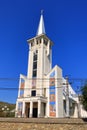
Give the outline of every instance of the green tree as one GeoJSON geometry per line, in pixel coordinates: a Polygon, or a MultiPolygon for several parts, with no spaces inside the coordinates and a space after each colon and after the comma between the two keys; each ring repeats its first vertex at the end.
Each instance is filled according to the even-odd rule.
{"type": "Polygon", "coordinates": [[[87,111],[87,83],[83,86],[82,91],[82,103],[85,110],[87,111]]]}

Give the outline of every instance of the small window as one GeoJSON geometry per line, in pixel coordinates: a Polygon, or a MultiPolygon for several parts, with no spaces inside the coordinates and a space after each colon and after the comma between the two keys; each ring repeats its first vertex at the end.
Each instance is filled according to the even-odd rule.
{"type": "Polygon", "coordinates": [[[37,75],[37,70],[34,70],[33,73],[33,77],[36,77],[37,75]]]}
{"type": "Polygon", "coordinates": [[[41,44],[41,40],[40,38],[40,42],[41,44]]]}
{"type": "Polygon", "coordinates": [[[36,42],[37,46],[38,44],[38,39],[36,42]]]}
{"type": "Polygon", "coordinates": [[[36,50],[36,53],[38,53],[38,50],[36,50]]]}
{"type": "Polygon", "coordinates": [[[37,69],[37,62],[34,62],[33,64],[33,68],[34,70],[37,69]]]}
{"type": "Polygon", "coordinates": [[[31,41],[31,46],[33,46],[33,43],[31,41]]]}
{"type": "Polygon", "coordinates": [[[36,90],[32,90],[34,91],[31,91],[31,96],[36,96],[36,90]]]}
{"type": "Polygon", "coordinates": [[[37,55],[34,55],[34,61],[37,61],[37,55]]]}
{"type": "Polygon", "coordinates": [[[47,40],[44,39],[44,43],[47,47],[47,40]]]}

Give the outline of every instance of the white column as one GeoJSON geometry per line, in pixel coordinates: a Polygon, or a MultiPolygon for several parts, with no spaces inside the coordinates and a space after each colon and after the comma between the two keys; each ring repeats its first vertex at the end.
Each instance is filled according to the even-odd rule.
{"type": "Polygon", "coordinates": [[[33,103],[34,102],[30,101],[30,113],[29,117],[32,117],[33,113],[33,103]]]}
{"type": "Polygon", "coordinates": [[[52,49],[50,49],[50,71],[52,68],[52,49]]]}
{"type": "Polygon", "coordinates": [[[42,101],[38,100],[38,117],[41,117],[41,102],[42,101]]]}
{"type": "Polygon", "coordinates": [[[34,42],[36,46],[36,38],[34,38],[34,42]]]}
{"type": "Polygon", "coordinates": [[[41,64],[41,70],[40,77],[41,79],[40,84],[40,88],[39,93],[40,91],[40,96],[44,95],[42,94],[43,90],[42,88],[43,86],[43,81],[42,77],[43,79],[44,67],[44,48],[42,43],[41,50],[41,59],[42,57],[41,64]]]}
{"type": "Polygon", "coordinates": [[[18,97],[20,97],[20,92],[21,82],[21,78],[20,76],[19,82],[19,86],[18,97]]]}
{"type": "Polygon", "coordinates": [[[22,117],[25,117],[25,102],[23,100],[23,106],[22,113],[22,117]]]}
{"type": "Polygon", "coordinates": [[[50,41],[49,39],[47,46],[47,57],[50,53],[50,41]]]}
{"type": "Polygon", "coordinates": [[[16,105],[15,117],[17,117],[18,111],[18,102],[17,100],[16,105]]]}
{"type": "Polygon", "coordinates": [[[44,43],[44,39],[42,37],[41,42],[44,43]]]}
{"type": "Polygon", "coordinates": [[[77,109],[78,104],[76,102],[75,106],[74,113],[73,117],[76,118],[78,118],[78,107],[77,109]]]}

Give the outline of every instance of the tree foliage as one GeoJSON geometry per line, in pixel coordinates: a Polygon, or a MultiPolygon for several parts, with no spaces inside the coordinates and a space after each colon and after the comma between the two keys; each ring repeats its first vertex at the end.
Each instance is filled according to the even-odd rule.
{"type": "Polygon", "coordinates": [[[85,110],[87,111],[87,85],[86,83],[82,89],[82,103],[85,110]]]}
{"type": "Polygon", "coordinates": [[[15,109],[15,104],[8,103],[6,102],[1,102],[0,100],[0,117],[14,117],[15,112],[10,112],[15,109]],[[6,105],[8,109],[9,108],[8,112],[6,109],[2,110],[3,107],[4,109],[6,105]]]}

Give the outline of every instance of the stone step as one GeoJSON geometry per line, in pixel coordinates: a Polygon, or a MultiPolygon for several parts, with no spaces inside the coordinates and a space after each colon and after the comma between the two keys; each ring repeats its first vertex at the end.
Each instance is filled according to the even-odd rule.
{"type": "Polygon", "coordinates": [[[79,117],[78,119],[76,118],[71,119],[73,118],[0,118],[0,122],[10,122],[23,123],[37,123],[41,124],[39,123],[48,124],[82,124],[87,123],[87,119],[83,118],[85,119],[80,119],[79,117]]]}

